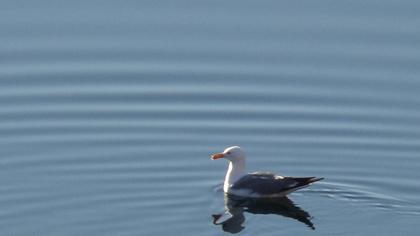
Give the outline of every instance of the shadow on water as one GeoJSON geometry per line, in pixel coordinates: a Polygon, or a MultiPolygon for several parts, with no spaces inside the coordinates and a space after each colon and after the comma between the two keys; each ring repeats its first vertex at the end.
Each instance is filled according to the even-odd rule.
{"type": "Polygon", "coordinates": [[[248,212],[254,214],[273,214],[280,215],[284,217],[292,218],[303,223],[313,230],[315,229],[314,224],[310,221],[311,217],[309,213],[298,207],[288,197],[284,197],[268,199],[241,198],[233,196],[225,195],[224,199],[225,203],[225,212],[221,214],[212,214],[214,225],[221,225],[223,231],[231,233],[238,233],[245,228],[242,224],[245,222],[244,212],[248,212]]]}

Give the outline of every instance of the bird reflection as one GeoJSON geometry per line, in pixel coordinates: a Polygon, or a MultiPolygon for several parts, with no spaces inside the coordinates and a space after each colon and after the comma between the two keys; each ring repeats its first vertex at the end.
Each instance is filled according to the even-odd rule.
{"type": "Polygon", "coordinates": [[[213,223],[216,225],[221,225],[223,230],[230,233],[237,233],[243,230],[244,228],[243,224],[245,220],[244,212],[248,212],[254,214],[275,214],[294,219],[303,223],[312,229],[316,229],[311,221],[310,222],[311,217],[309,213],[296,206],[289,198],[285,197],[265,199],[240,198],[235,196],[225,195],[224,202],[225,200],[225,212],[222,214],[213,214],[213,223]]]}

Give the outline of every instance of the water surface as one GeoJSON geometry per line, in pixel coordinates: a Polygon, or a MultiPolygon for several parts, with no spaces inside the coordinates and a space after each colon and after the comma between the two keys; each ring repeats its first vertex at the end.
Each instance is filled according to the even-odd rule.
{"type": "Polygon", "coordinates": [[[74,1],[68,2],[46,1],[1,1],[0,46],[0,235],[170,235],[176,232],[181,235],[229,235],[221,225],[214,225],[212,215],[224,212],[224,197],[220,187],[227,167],[224,161],[210,161],[209,155],[231,145],[240,145],[248,152],[249,171],[266,170],[286,175],[326,177],[324,181],[288,196],[301,216],[307,213],[314,229],[309,224],[283,214],[255,214],[243,211],[238,235],[415,235],[419,233],[420,205],[420,155],[420,30],[419,3],[415,1],[305,1],[301,2],[255,1],[74,1]]]}

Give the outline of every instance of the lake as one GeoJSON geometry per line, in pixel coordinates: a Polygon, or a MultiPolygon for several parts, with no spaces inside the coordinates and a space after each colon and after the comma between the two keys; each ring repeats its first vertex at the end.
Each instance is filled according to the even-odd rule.
{"type": "Polygon", "coordinates": [[[0,1],[0,46],[0,235],[28,235],[231,235],[419,235],[420,214],[420,3],[416,1],[373,0],[355,1],[185,1],[0,1]],[[326,179],[273,204],[254,202],[241,203],[225,197],[221,188],[227,165],[225,160],[211,161],[209,155],[238,144],[248,153],[248,171],[262,170],[293,176],[318,176],[326,179]],[[232,209],[233,218],[221,224],[214,224],[215,217],[223,216],[225,209],[232,209]]]}

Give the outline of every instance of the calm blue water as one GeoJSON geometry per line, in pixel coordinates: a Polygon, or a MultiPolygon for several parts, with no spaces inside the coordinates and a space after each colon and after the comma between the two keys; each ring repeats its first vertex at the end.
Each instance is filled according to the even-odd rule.
{"type": "Polygon", "coordinates": [[[182,1],[0,1],[0,235],[174,235],[225,235],[235,232],[241,235],[418,235],[420,231],[420,57],[420,3],[416,1],[182,1]],[[232,145],[240,145],[248,152],[249,171],[262,170],[297,176],[324,176],[326,180],[290,195],[290,199],[301,211],[308,214],[315,231],[289,214],[297,213],[294,208],[269,214],[254,214],[238,207],[238,221],[230,226],[214,225],[212,215],[222,213],[225,206],[221,185],[228,164],[223,161],[209,161],[209,155],[232,145]]]}

